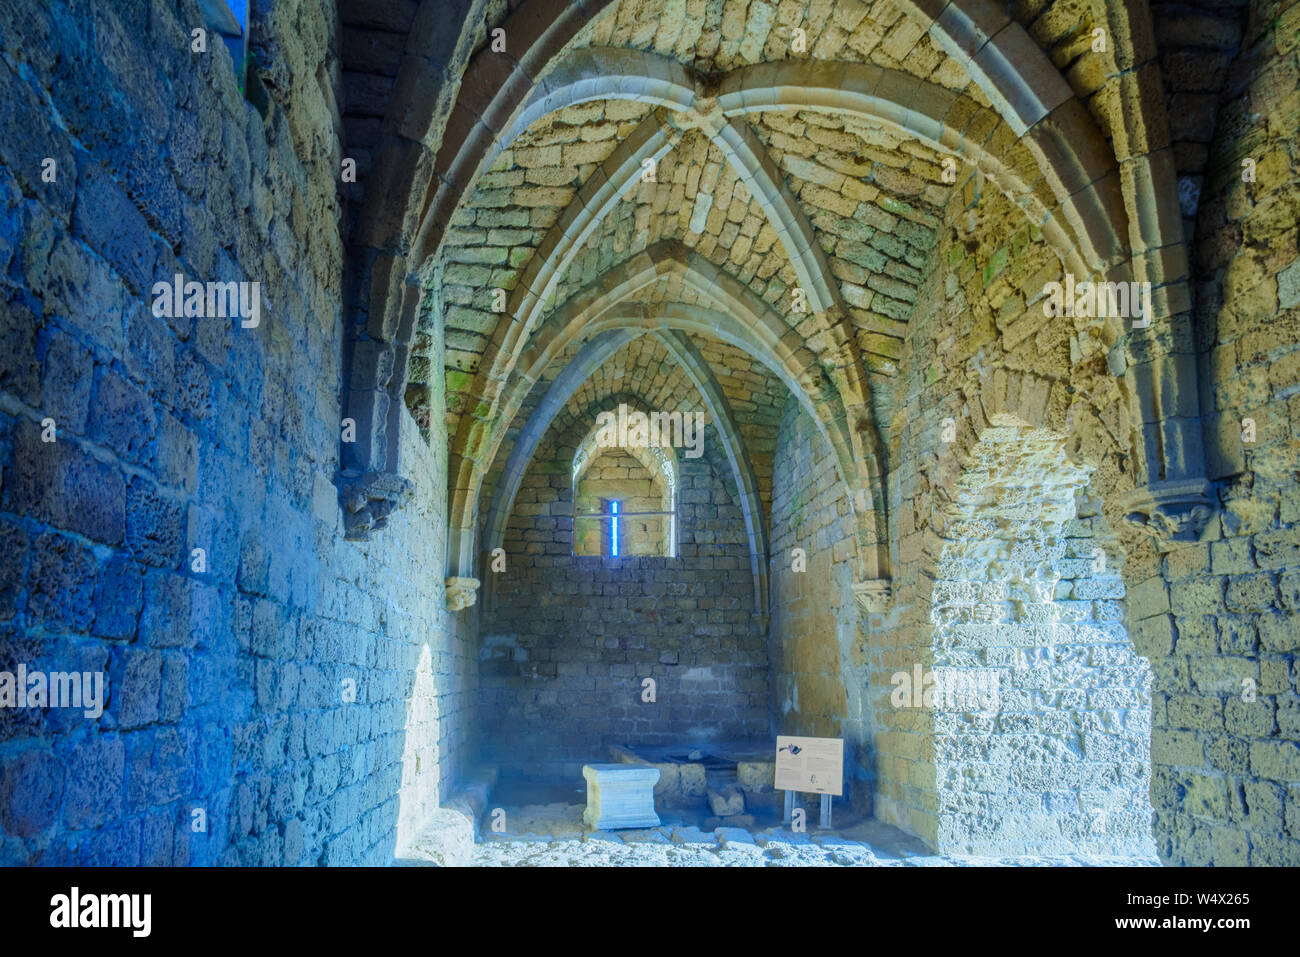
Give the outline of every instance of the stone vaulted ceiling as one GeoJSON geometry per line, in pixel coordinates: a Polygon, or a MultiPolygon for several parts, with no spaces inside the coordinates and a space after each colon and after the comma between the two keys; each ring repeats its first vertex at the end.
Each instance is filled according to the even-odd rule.
{"type": "MultiPolygon", "coordinates": [[[[785,299],[799,282],[773,221],[744,185],[734,162],[687,116],[624,99],[596,99],[545,114],[502,151],[454,216],[442,249],[447,430],[454,434],[487,344],[504,316],[491,310],[494,289],[512,291],[557,221],[616,148],[645,123],[665,129],[670,146],[657,161],[653,182],[637,174],[612,208],[575,250],[550,299],[558,304],[629,256],[665,239],[677,240],[747,285],[809,339],[819,331],[785,299]]],[[[826,260],[870,373],[892,376],[947,191],[940,152],[877,125],[813,110],[771,110],[749,116],[747,124],[796,199],[826,260]]],[[[623,47],[656,51],[708,75],[789,57],[800,42],[815,58],[877,63],[980,96],[970,79],[936,48],[923,31],[892,4],[816,4],[746,5],[678,2],[665,5],[622,3],[610,6],[577,36],[571,47],[623,47]]],[[[428,334],[418,347],[431,352],[428,334]]]]}
{"type": "MultiPolygon", "coordinates": [[[[441,340],[427,317],[416,341],[408,403],[419,420],[429,422],[429,390],[420,386],[441,372],[446,386],[445,426],[453,436],[476,395],[475,383],[494,335],[514,320],[500,302],[539,269],[535,257],[566,255],[529,336],[565,301],[638,253],[662,243],[680,244],[745,285],[818,353],[831,344],[825,310],[794,301],[802,282],[788,251],[787,224],[773,218],[745,183],[744,170],[698,115],[617,97],[591,99],[542,114],[501,150],[456,211],[442,245],[437,282],[443,310],[441,340]],[[615,198],[578,241],[565,244],[565,221],[582,202],[580,191],[610,174],[619,146],[654,136],[663,141],[648,152],[654,168],[647,170],[643,154],[634,154],[615,198]]],[[[823,257],[824,279],[872,379],[892,377],[951,184],[944,178],[943,153],[883,125],[816,109],[770,109],[741,119],[762,164],[770,165],[823,257]]],[[[658,52],[709,76],[810,51],[814,58],[881,64],[981,98],[978,90],[912,21],[891,5],[752,5],[677,3],[612,5],[580,32],[569,48],[631,48],[658,52]]],[[[740,427],[745,455],[755,468],[765,509],[770,509],[771,459],[785,386],[757,358],[714,338],[705,354],[740,427]],[[757,380],[745,390],[735,373],[757,380]],[[754,397],[765,403],[755,419],[754,397]]],[[[561,349],[507,420],[500,421],[501,439],[482,482],[479,527],[520,432],[536,412],[548,387],[583,347],[580,339],[561,349]]],[[[702,298],[690,284],[666,276],[623,297],[626,302],[698,306],[702,298]]],[[[635,354],[644,365],[674,364],[662,347],[644,339],[630,344],[593,374],[593,381],[635,354]]],[[[678,368],[671,375],[681,396],[692,389],[678,368]]],[[[876,387],[876,417],[888,419],[876,387]]]]}
{"type": "MultiPolygon", "coordinates": [[[[1131,8],[1074,0],[985,3],[964,0],[623,0],[577,4],[461,0],[473,30],[438,40],[428,2],[392,0],[369,10],[344,3],[345,124],[362,166],[401,204],[360,203],[352,238],[363,261],[357,356],[375,370],[353,375],[356,412],[371,425],[344,471],[393,469],[392,408],[401,399],[424,427],[448,430],[452,568],[470,575],[500,478],[588,377],[638,334],[672,332],[667,364],[692,363],[691,386],[715,393],[757,502],[763,447],[721,385],[738,356],[688,345],[708,339],[739,351],[803,405],[829,442],[852,496],[862,577],[888,580],[883,489],[892,386],[944,225],[990,190],[1004,194],[1074,274],[1097,275],[1120,269],[1154,281],[1157,314],[1183,316],[1190,302],[1177,192],[1166,173],[1205,164],[1192,148],[1172,153],[1144,14],[1131,8]],[[419,93],[447,63],[468,63],[449,110],[419,93]]],[[[1213,55],[1180,53],[1192,90],[1222,84],[1213,55]]],[[[1137,358],[1161,363],[1179,340],[1173,336],[1137,358]]],[[[1161,431],[1189,429],[1181,415],[1161,413],[1161,431]]],[[[1181,408],[1171,392],[1161,406],[1181,408]]]]}

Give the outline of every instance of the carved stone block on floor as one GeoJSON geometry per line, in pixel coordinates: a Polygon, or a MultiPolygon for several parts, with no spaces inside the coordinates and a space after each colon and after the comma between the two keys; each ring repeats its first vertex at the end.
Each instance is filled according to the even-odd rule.
{"type": "Polygon", "coordinates": [[[661,822],[655,810],[653,789],[660,776],[659,770],[653,767],[623,764],[584,765],[583,774],[587,782],[587,806],[583,820],[587,827],[599,830],[658,827],[661,822]]]}

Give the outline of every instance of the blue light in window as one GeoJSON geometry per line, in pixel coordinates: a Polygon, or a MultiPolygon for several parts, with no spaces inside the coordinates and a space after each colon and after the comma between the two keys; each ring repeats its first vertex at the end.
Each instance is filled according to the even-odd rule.
{"type": "Polygon", "coordinates": [[[614,558],[619,556],[619,505],[618,501],[611,501],[611,510],[612,514],[611,529],[611,554],[614,558]]]}

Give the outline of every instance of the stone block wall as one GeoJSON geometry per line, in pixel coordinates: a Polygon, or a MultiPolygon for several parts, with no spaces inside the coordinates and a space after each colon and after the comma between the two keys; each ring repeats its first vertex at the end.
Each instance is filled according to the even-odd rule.
{"type": "Polygon", "coordinates": [[[264,116],[240,96],[224,44],[209,34],[207,53],[191,52],[191,31],[203,24],[195,2],[0,4],[0,331],[5,357],[0,373],[0,668],[101,671],[107,676],[106,707],[98,720],[67,709],[0,709],[0,862],[56,864],[379,864],[392,859],[400,820],[409,831],[447,789],[469,738],[474,673],[466,633],[441,611],[446,455],[421,443],[412,422],[401,438],[417,494],[384,536],[366,544],[345,541],[335,486],[340,435],[341,247],[339,232],[336,26],[317,3],[278,2],[256,28],[259,60],[277,79],[264,116]],[[262,309],[255,328],[230,319],[155,316],[151,286],[179,273],[186,279],[259,282],[262,309]]]}
{"type": "Polygon", "coordinates": [[[480,739],[484,760],[499,767],[502,775],[565,779],[580,784],[582,764],[608,759],[608,744],[647,746],[702,743],[768,734],[768,663],[761,616],[756,609],[747,536],[721,443],[711,425],[706,427],[702,458],[679,458],[679,557],[602,558],[573,556],[571,454],[594,423],[594,418],[562,435],[548,434],[525,475],[505,539],[506,571],[490,575],[483,613],[479,689],[480,739]],[[654,679],[654,702],[643,700],[646,678],[654,679]]]}
{"type": "Polygon", "coordinates": [[[1218,482],[1221,507],[1205,542],[1169,554],[1130,609],[1159,647],[1152,747],[1157,845],[1164,862],[1196,865],[1297,865],[1300,861],[1300,631],[1295,622],[1300,609],[1300,420],[1300,136],[1300,3],[1256,2],[1248,10],[1241,52],[1228,72],[1200,201],[1192,256],[1210,477],[1218,482]],[[1245,160],[1254,160],[1254,181],[1245,176],[1245,160]]]}
{"type": "MultiPolygon", "coordinates": [[[[880,633],[870,637],[870,701],[875,707],[878,775],[875,813],[938,846],[958,833],[950,828],[957,808],[940,803],[949,772],[939,768],[936,721],[951,722],[931,708],[893,707],[893,675],[948,666],[942,657],[952,649],[943,588],[940,568],[951,545],[964,537],[948,531],[961,479],[974,460],[981,436],[997,421],[1033,426],[1053,435],[1071,462],[1090,469],[1092,488],[1105,491],[1098,506],[1117,539],[1105,547],[1123,560],[1125,581],[1141,581],[1159,569],[1148,541],[1122,523],[1119,501],[1134,482],[1128,442],[1131,430],[1126,394],[1107,366],[1103,331],[1094,319],[1045,319],[1042,308],[1045,283],[1062,280],[1064,270],[1056,252],[1011,203],[975,174],[959,181],[946,209],[938,240],[910,325],[887,436],[890,466],[889,509],[894,550],[894,606],[880,633]]],[[[1009,580],[989,567],[995,556],[985,555],[983,574],[1009,580]]]]}
{"type": "MultiPolygon", "coordinates": [[[[555,111],[504,149],[478,181],[475,191],[453,217],[442,256],[446,266],[444,289],[448,306],[445,327],[445,371],[441,372],[428,360],[434,349],[444,346],[426,328],[417,338],[414,351],[413,383],[432,383],[434,375],[446,375],[448,433],[453,435],[469,398],[470,373],[476,371],[497,319],[491,308],[495,288],[514,290],[533,251],[542,243],[580,187],[650,111],[650,105],[626,100],[590,101],[555,111]]],[[[610,244],[592,243],[588,248],[611,254],[610,244]]],[[[486,16],[489,22],[504,11],[504,3],[486,16]]],[[[565,301],[565,290],[558,291],[555,302],[565,301]]]]}
{"type": "Polygon", "coordinates": [[[1062,440],[1048,431],[996,424],[984,430],[946,512],[930,614],[934,630],[933,665],[917,684],[915,673],[892,676],[891,708],[932,708],[941,852],[974,854],[1080,854],[1153,857],[1150,802],[1151,668],[1134,652],[1123,623],[1125,589],[1115,542],[1087,491],[1088,471],[1068,461],[1062,440]]]}
{"type": "Polygon", "coordinates": [[[845,738],[845,791],[859,811],[869,812],[874,770],[870,715],[865,711],[865,643],[850,586],[854,581],[856,544],[846,485],[840,478],[831,446],[804,409],[791,397],[783,411],[773,469],[770,647],[775,733],[845,738]]]}
{"type": "MultiPolygon", "coordinates": [[[[1094,468],[1091,483],[1123,564],[1125,624],[1133,649],[1152,666],[1151,796],[1154,844],[1162,862],[1181,864],[1295,863],[1296,742],[1290,718],[1297,692],[1291,577],[1295,574],[1296,400],[1297,296],[1289,272],[1297,257],[1297,34],[1295,4],[1255,4],[1248,15],[1242,58],[1230,69],[1199,202],[1191,254],[1210,476],[1222,506],[1202,542],[1157,555],[1151,540],[1125,524],[1119,504],[1133,484],[1132,411],[1123,380],[1110,373],[1095,330],[1080,322],[1044,321],[1039,310],[1042,286],[1064,272],[1052,251],[999,196],[981,196],[967,185],[949,205],[936,254],[912,320],[890,435],[892,521],[898,527],[897,628],[882,636],[872,695],[884,696],[887,673],[911,659],[926,660],[934,584],[926,571],[942,554],[943,509],[980,434],[997,413],[1046,427],[1063,440],[1072,460],[1094,468]],[[1254,159],[1254,180],[1243,179],[1243,159],[1254,159]]],[[[923,835],[939,833],[927,717],[883,711],[877,812],[923,835]]]]}
{"type": "MultiPolygon", "coordinates": [[[[415,496],[371,542],[344,540],[337,495],[346,266],[339,200],[341,159],[351,153],[364,181],[382,132],[415,3],[344,4],[345,43],[329,2],[255,3],[256,79],[246,102],[218,37],[194,51],[196,0],[0,2],[0,669],[102,673],[108,683],[103,715],[33,707],[0,709],[0,863],[383,864],[408,844],[455,781],[478,738],[505,769],[570,776],[611,743],[672,743],[790,731],[846,737],[854,801],[944,849],[1041,849],[1044,835],[982,830],[1001,815],[1029,816],[1097,850],[1131,846],[1141,815],[1103,804],[1142,777],[1143,664],[1151,662],[1150,794],[1158,856],[1171,864],[1300,864],[1300,680],[1295,622],[1300,592],[1300,2],[1253,0],[1202,15],[1172,4],[1154,9],[1181,213],[1189,244],[1209,472],[1220,505],[1202,542],[1162,553],[1121,519],[1138,476],[1136,396],[1112,367],[1125,361],[1124,326],[1043,317],[1043,284],[1064,278],[1058,251],[969,167],[949,189],[934,151],[825,114],[774,111],[752,122],[810,219],[857,326],[885,436],[894,605],[876,633],[861,635],[852,597],[855,569],[848,503],[821,435],[793,402],[781,408],[756,373],[720,377],[771,504],[771,633],[765,637],[736,490],[713,432],[705,459],[682,462],[680,558],[575,559],[568,461],[579,435],[549,436],[520,493],[506,546],[508,569],[484,587],[487,611],[445,612],[446,422],[456,425],[492,326],[492,290],[510,288],[579,186],[648,113],[645,104],[598,100],[570,107],[511,145],[455,218],[423,312],[398,443],[415,496]],[[987,525],[960,497],[991,428],[1042,430],[1088,473],[1097,500],[1076,498],[1076,514],[987,525]],[[914,667],[999,668],[1016,703],[991,724],[963,709],[893,707],[891,676],[914,667]],[[258,282],[260,321],[154,315],[154,282],[258,282]],[[1078,573],[1096,543],[1123,565],[1123,581],[1078,573]],[[1026,743],[1081,751],[1028,765],[1001,758],[1026,743]],[[1036,639],[1065,625],[1092,633],[1079,652],[1036,639]],[[1120,823],[1113,847],[1097,841],[1095,810],[1120,823]],[[1018,652],[1048,648],[1045,666],[1020,668],[1018,652]],[[1050,769],[1083,768],[1066,788],[1050,769]],[[1025,552],[1035,573],[1007,575],[1025,552]]],[[[787,298],[794,268],[772,252],[779,237],[700,131],[687,130],[660,168],[664,188],[636,185],[561,280],[560,300],[634,247],[691,234],[695,182],[712,198],[696,248],[778,305],[787,298]]],[[[1077,45],[1097,16],[1066,2],[1011,5],[1111,136],[1125,108],[1112,77],[1077,45]]],[[[878,12],[815,42],[818,59],[879,48],[906,70],[959,90],[969,79],[888,2],[878,12]]],[[[471,44],[448,41],[448,80],[510,4],[455,0],[445,22],[483,20],[471,44]]],[[[594,23],[578,44],[626,42],[647,24],[625,15],[594,23]]],[[[727,70],[762,46],[733,38],[696,65],[727,70]]],[[[433,84],[430,116],[446,117],[456,83],[433,84]]],[[[798,330],[810,343],[825,334],[811,317],[798,330]]],[[[365,182],[348,187],[364,219],[365,182]]],[[[742,364],[709,346],[716,368],[742,364]]],[[[1040,488],[1000,489],[1032,503],[1040,488]]]]}
{"type": "Polygon", "coordinates": [[[580,555],[597,556],[610,554],[611,519],[581,517],[609,511],[608,501],[619,501],[619,539],[621,556],[664,556],[669,554],[668,542],[669,520],[667,516],[637,515],[622,517],[625,513],[643,513],[669,510],[671,501],[661,473],[653,473],[632,455],[617,449],[610,449],[599,453],[580,478],[577,493],[575,519],[575,552],[580,555]]]}

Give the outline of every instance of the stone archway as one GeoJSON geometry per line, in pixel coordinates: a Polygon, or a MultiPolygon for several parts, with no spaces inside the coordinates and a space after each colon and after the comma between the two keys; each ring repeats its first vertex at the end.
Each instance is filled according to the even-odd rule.
{"type": "MultiPolygon", "coordinates": [[[[643,251],[602,276],[549,316],[517,363],[511,379],[500,388],[500,417],[508,422],[540,374],[567,343],[611,330],[640,326],[655,329],[663,327],[714,334],[740,346],[774,370],[809,409],[835,449],[843,476],[850,476],[853,491],[851,506],[857,527],[859,569],[863,580],[887,593],[889,564],[880,478],[882,463],[868,429],[848,427],[849,412],[826,371],[796,332],[733,277],[676,243],[664,242],[643,251]],[[676,277],[702,297],[708,306],[628,302],[663,277],[676,277]]],[[[452,491],[450,495],[449,554],[452,569],[465,578],[474,565],[479,490],[486,470],[494,458],[503,433],[483,421],[470,431],[481,448],[466,456],[451,448],[452,491]]]]}
{"type": "MultiPolygon", "coordinates": [[[[556,415],[590,373],[634,338],[649,334],[659,341],[692,381],[712,424],[722,441],[741,499],[750,545],[755,598],[760,614],[766,614],[768,589],[766,564],[768,539],[753,469],[732,414],[713,373],[689,338],[662,317],[655,323],[603,326],[600,331],[587,330],[588,340],[567,367],[554,380],[505,461],[501,484],[493,490],[483,531],[486,549],[500,546],[520,482],[540,442],[556,415]]],[[[559,344],[551,340],[549,348],[540,348],[541,355],[513,385],[515,389],[504,398],[508,416],[513,418],[529,390],[553,358],[559,344]]],[[[700,328],[718,331],[707,324],[710,317],[704,310],[697,310],[700,328]]],[[[492,457],[499,446],[493,446],[492,457]]]]}
{"type": "Polygon", "coordinates": [[[911,695],[895,694],[894,707],[924,707],[932,714],[938,849],[946,854],[1071,854],[1155,858],[1148,793],[1150,780],[1151,668],[1133,649],[1124,626],[1122,554],[1096,503],[1088,498],[1089,468],[1070,462],[1061,437],[1006,415],[995,415],[970,453],[952,499],[945,508],[930,608],[932,661],[919,689],[912,674],[899,681],[911,695]]]}

